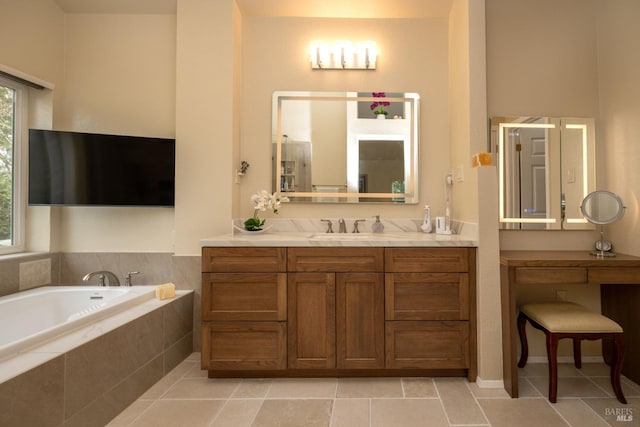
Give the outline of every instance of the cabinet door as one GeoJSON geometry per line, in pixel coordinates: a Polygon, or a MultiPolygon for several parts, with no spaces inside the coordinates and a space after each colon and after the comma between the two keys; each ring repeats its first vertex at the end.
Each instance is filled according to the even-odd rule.
{"type": "Polygon", "coordinates": [[[468,274],[456,273],[387,273],[385,280],[385,314],[386,320],[469,320],[469,279],[468,274]]]}
{"type": "Polygon", "coordinates": [[[204,369],[215,370],[239,370],[286,369],[286,326],[284,322],[204,322],[202,326],[202,363],[204,369]]]}
{"type": "Polygon", "coordinates": [[[202,298],[201,311],[203,320],[286,320],[286,273],[203,273],[202,278],[202,298]]]}
{"type": "Polygon", "coordinates": [[[336,293],[336,325],[337,345],[336,349],[337,367],[345,369],[363,369],[384,368],[384,279],[382,273],[340,273],[336,275],[337,280],[336,293]]]}
{"type": "Polygon", "coordinates": [[[288,368],[335,368],[335,273],[288,273],[288,368]]]}
{"type": "Polygon", "coordinates": [[[469,368],[469,322],[459,321],[387,321],[386,326],[386,368],[452,369],[457,368],[469,368]]]}

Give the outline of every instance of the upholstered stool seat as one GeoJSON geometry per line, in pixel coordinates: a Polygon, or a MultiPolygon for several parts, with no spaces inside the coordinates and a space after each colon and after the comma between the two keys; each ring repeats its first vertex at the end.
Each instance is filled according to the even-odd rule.
{"type": "Polygon", "coordinates": [[[581,368],[581,357],[580,340],[588,340],[605,339],[613,341],[614,351],[610,374],[612,387],[617,398],[622,403],[626,403],[621,387],[620,380],[624,348],[623,339],[623,329],[618,323],[598,313],[593,312],[578,304],[567,302],[553,302],[551,303],[534,303],[521,306],[518,318],[518,328],[522,349],[521,357],[518,366],[525,367],[528,356],[528,347],[525,328],[527,319],[534,328],[544,331],[546,338],[547,354],[549,365],[549,400],[555,404],[557,397],[557,347],[559,339],[568,338],[573,340],[574,361],[576,368],[581,368]]]}

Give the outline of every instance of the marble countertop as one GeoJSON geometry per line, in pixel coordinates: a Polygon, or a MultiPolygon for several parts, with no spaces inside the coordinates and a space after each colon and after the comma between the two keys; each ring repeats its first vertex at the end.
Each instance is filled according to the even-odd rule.
{"type": "Polygon", "coordinates": [[[314,232],[271,232],[267,231],[263,233],[240,233],[223,235],[200,240],[201,247],[214,246],[214,247],[255,246],[285,247],[325,247],[330,246],[366,247],[370,246],[397,247],[413,246],[418,247],[477,247],[477,239],[471,236],[461,235],[441,235],[433,233],[428,234],[416,232],[370,233],[360,233],[330,234],[314,232]]]}

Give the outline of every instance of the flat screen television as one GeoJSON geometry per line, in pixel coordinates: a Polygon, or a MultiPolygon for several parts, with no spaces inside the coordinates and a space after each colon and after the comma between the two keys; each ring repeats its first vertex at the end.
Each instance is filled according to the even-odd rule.
{"type": "Polygon", "coordinates": [[[175,139],[170,139],[30,129],[29,134],[29,205],[98,206],[174,206],[175,194],[175,139]]]}

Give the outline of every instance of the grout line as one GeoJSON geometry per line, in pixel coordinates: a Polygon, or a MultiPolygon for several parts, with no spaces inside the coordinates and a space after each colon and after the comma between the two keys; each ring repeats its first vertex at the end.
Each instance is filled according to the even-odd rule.
{"type": "Polygon", "coordinates": [[[478,397],[474,394],[468,381],[465,381],[466,383],[467,388],[473,399],[478,408],[482,414],[486,422],[486,424],[481,424],[484,425],[491,425],[488,417],[480,404],[478,400],[478,397]]]}

